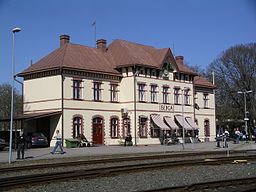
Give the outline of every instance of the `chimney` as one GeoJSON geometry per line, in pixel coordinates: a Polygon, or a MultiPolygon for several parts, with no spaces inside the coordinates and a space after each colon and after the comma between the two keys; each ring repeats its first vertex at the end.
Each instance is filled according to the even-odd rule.
{"type": "Polygon", "coordinates": [[[183,61],[184,61],[184,57],[182,56],[176,56],[175,58],[176,62],[180,64],[184,64],[183,61]]]}
{"type": "Polygon", "coordinates": [[[60,38],[60,47],[61,47],[66,44],[69,43],[70,37],[71,36],[65,35],[61,35],[60,38]]]}
{"type": "Polygon", "coordinates": [[[98,39],[96,43],[97,45],[97,49],[99,49],[104,52],[106,51],[106,47],[107,41],[104,39],[99,39],[99,41],[98,39]]]}

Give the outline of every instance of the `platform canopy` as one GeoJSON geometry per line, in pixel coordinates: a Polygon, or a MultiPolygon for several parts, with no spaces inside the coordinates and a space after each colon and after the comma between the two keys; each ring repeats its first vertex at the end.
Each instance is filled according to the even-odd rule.
{"type": "Polygon", "coordinates": [[[170,127],[167,126],[164,122],[160,115],[156,114],[152,114],[151,117],[152,120],[160,129],[165,130],[171,130],[170,127]]]}
{"type": "Polygon", "coordinates": [[[175,119],[176,119],[182,128],[184,125],[184,129],[187,130],[193,130],[193,127],[190,126],[186,120],[185,117],[184,117],[180,115],[175,115],[175,119]]]}
{"type": "Polygon", "coordinates": [[[194,129],[199,129],[198,125],[195,123],[191,117],[186,117],[186,119],[189,125],[194,129]]]}
{"type": "Polygon", "coordinates": [[[170,128],[174,130],[179,129],[178,125],[173,121],[171,117],[167,116],[165,116],[164,119],[166,123],[170,128]]]}
{"type": "MultiPolygon", "coordinates": [[[[14,120],[24,120],[24,121],[36,119],[52,116],[59,115],[63,112],[60,111],[51,111],[47,112],[33,113],[22,114],[14,117],[14,120]]],[[[6,122],[10,121],[10,118],[6,118],[4,119],[0,119],[0,123],[1,122],[7,121],[6,122]]]]}

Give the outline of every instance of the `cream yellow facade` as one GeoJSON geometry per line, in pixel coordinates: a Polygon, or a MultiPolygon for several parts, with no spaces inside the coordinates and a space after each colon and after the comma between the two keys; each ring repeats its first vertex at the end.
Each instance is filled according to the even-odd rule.
{"type": "MultiPolygon", "coordinates": [[[[165,79],[161,73],[158,77],[145,73],[146,68],[140,68],[140,70],[145,70],[135,76],[133,73],[133,68],[130,67],[123,71],[120,80],[114,80],[95,77],[95,78],[76,75],[59,75],[49,76],[31,79],[24,81],[24,114],[33,113],[59,111],[63,113],[59,116],[50,117],[50,125],[45,129],[49,129],[51,144],[49,145],[54,145],[52,138],[56,129],[60,130],[64,138],[72,138],[74,134],[74,117],[81,117],[81,132],[89,140],[93,141],[94,137],[94,130],[93,119],[99,117],[102,121],[102,144],[107,145],[119,145],[120,138],[124,138],[124,133],[122,132],[124,115],[130,119],[130,130],[133,140],[137,145],[160,144],[159,137],[151,137],[151,131],[152,121],[150,116],[157,113],[161,118],[168,116],[175,120],[175,115],[180,115],[186,117],[190,117],[197,122],[199,129],[199,137],[201,141],[215,140],[215,102],[213,89],[205,89],[195,88],[192,80],[185,80],[186,78],[178,80],[173,78],[175,71],[169,73],[165,79]],[[146,124],[147,134],[140,138],[139,129],[139,117],[143,117],[147,118],[146,124]],[[73,82],[77,79],[81,80],[80,99],[74,99],[73,91],[74,91],[73,82]],[[111,137],[111,118],[115,116],[118,120],[118,132],[116,137],[111,137]],[[94,100],[93,82],[100,82],[100,98],[98,102],[94,100]],[[111,102],[110,84],[117,84],[117,102],[111,102]],[[151,93],[150,86],[153,85],[157,86],[155,102],[151,102],[151,93]],[[167,97],[168,103],[163,103],[163,87],[168,87],[168,95],[167,97]],[[138,84],[144,84],[143,97],[143,101],[140,101],[138,84]],[[174,98],[174,88],[179,88],[179,103],[175,103],[174,98]],[[189,101],[185,106],[184,102],[184,90],[189,90],[189,101]],[[205,135],[205,120],[209,120],[209,128],[210,134],[205,135]],[[204,95],[207,95],[208,106],[204,108],[204,95]],[[195,109],[195,99],[201,109],[195,109]]],[[[30,122],[28,125],[33,130],[36,125],[30,122]]]]}

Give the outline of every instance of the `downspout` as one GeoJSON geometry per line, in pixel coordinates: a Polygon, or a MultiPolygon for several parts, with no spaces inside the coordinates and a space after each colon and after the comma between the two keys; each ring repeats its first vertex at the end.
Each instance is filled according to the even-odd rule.
{"type": "MultiPolygon", "coordinates": [[[[196,119],[196,115],[195,112],[196,114],[195,105],[195,93],[196,93],[195,89],[195,85],[194,80],[195,76],[191,77],[193,78],[192,85],[193,83],[193,104],[194,118],[194,123],[196,119]]],[[[196,136],[194,130],[192,136],[193,137],[195,137],[196,136]]],[[[199,136],[199,131],[200,129],[198,125],[198,127],[199,129],[197,133],[198,133],[198,138],[199,136]]],[[[197,121],[198,123],[198,118],[197,121]]]]}
{"type": "Polygon", "coordinates": [[[137,111],[136,106],[136,69],[134,66],[134,132],[135,138],[134,136],[135,146],[137,146],[137,134],[136,131],[137,133],[136,124],[136,118],[137,120],[136,115],[136,109],[137,111]]]}
{"type": "Polygon", "coordinates": [[[64,143],[64,97],[63,99],[64,95],[64,81],[63,70],[62,65],[60,69],[61,77],[61,113],[62,111],[61,125],[62,133],[61,131],[62,139],[62,147],[64,143]]]}

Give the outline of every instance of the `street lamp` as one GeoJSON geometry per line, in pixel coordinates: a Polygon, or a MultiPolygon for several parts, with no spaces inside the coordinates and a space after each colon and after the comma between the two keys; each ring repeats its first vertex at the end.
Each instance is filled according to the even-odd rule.
{"type": "Polygon", "coordinates": [[[247,116],[246,112],[247,114],[246,103],[246,94],[248,93],[252,93],[252,90],[248,90],[250,91],[243,91],[245,92],[239,91],[236,93],[240,94],[244,94],[244,114],[245,128],[246,135],[248,135],[248,129],[247,122],[249,119],[248,120],[247,116]]]}
{"type": "Polygon", "coordinates": [[[21,29],[19,28],[13,28],[12,31],[12,77],[11,75],[12,81],[12,85],[11,102],[11,109],[10,126],[10,132],[9,149],[9,164],[11,164],[12,160],[12,138],[13,122],[13,116],[14,100],[14,82],[15,66],[15,53],[14,55],[15,47],[15,33],[17,33],[21,31],[21,29]]]}

